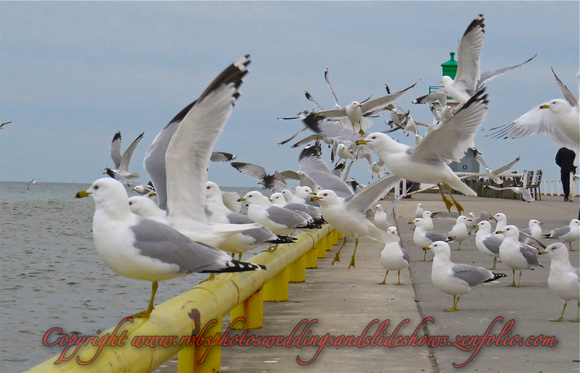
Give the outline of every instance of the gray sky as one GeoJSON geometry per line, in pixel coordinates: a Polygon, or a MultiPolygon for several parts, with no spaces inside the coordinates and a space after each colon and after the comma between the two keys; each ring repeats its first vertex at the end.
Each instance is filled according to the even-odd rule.
{"type": "MultiPolygon", "coordinates": [[[[251,54],[250,70],[241,89],[242,95],[215,149],[237,154],[237,160],[261,164],[271,171],[297,167],[298,150],[276,144],[302,126],[300,122],[276,120],[314,106],[303,97],[306,89],[324,106],[333,107],[333,100],[322,76],[327,67],[341,105],[385,94],[385,82],[395,91],[419,81],[416,87],[397,101],[403,108],[409,109],[416,120],[430,122],[432,117],[426,105],[411,105],[413,99],[428,92],[428,86],[440,83],[441,65],[455,49],[466,27],[480,12],[485,15],[486,35],[481,60],[482,72],[522,62],[537,53],[538,57],[528,65],[492,80],[488,85],[490,104],[487,118],[475,141],[491,168],[499,167],[520,155],[522,159],[515,169],[544,169],[544,179],[560,177],[554,158],[558,145],[542,135],[518,140],[495,140],[484,137],[486,129],[514,120],[535,105],[562,96],[550,70],[551,65],[575,95],[578,91],[575,75],[579,68],[579,2],[157,2],[0,2],[0,121],[13,121],[0,132],[0,181],[19,181],[90,182],[102,176],[103,168],[113,166],[108,152],[114,132],[121,130],[124,150],[141,131],[146,133],[134,156],[131,169],[142,173],[142,181],[149,181],[142,166],[143,156],[156,135],[178,111],[195,99],[221,70],[244,54],[251,54]]],[[[209,177],[223,186],[252,186],[256,183],[226,164],[212,164],[209,177]]],[[[363,184],[371,180],[366,164],[360,164],[354,174],[363,184]]],[[[374,120],[373,130],[385,130],[384,116],[374,120]]],[[[412,139],[397,135],[402,142],[413,144],[412,139]]]]}

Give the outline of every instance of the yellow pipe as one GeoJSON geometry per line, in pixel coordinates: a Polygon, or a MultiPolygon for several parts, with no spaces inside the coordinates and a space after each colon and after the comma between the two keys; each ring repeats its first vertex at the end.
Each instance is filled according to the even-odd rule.
{"type": "Polygon", "coordinates": [[[328,239],[328,235],[323,238],[316,244],[317,250],[317,258],[321,259],[322,258],[326,258],[326,251],[328,239]]]}
{"type": "Polygon", "coordinates": [[[305,268],[306,270],[306,253],[298,259],[292,263],[288,265],[289,273],[289,282],[294,283],[301,283],[305,281],[306,273],[305,268]]]}
{"type": "Polygon", "coordinates": [[[231,324],[231,328],[237,330],[261,329],[263,326],[263,310],[264,292],[262,287],[252,295],[232,309],[230,314],[231,324]]]}
{"type": "MultiPolygon", "coordinates": [[[[292,263],[311,250],[314,244],[330,232],[331,228],[326,224],[322,229],[301,234],[295,243],[281,246],[273,254],[265,252],[253,257],[249,261],[267,266],[268,270],[237,273],[219,274],[214,280],[203,283],[157,306],[148,319],[137,319],[132,322],[128,321],[100,333],[98,337],[113,336],[124,337],[123,345],[90,344],[80,347],[76,354],[69,360],[54,364],[61,356],[57,355],[30,369],[29,372],[78,372],[84,370],[88,372],[124,372],[129,371],[140,372],[153,370],[184,348],[179,342],[203,341],[207,343],[218,343],[213,336],[212,326],[221,328],[221,322],[216,321],[228,313],[238,304],[252,295],[267,282],[282,271],[288,264],[292,263]],[[133,346],[132,342],[147,343],[155,343],[154,347],[133,346]],[[189,338],[193,334],[201,337],[195,340],[189,338]],[[86,365],[78,364],[77,359],[81,362],[92,362],[86,365]],[[171,343],[174,337],[177,343],[171,343]],[[151,339],[146,337],[160,337],[151,339]],[[163,347],[162,343],[169,344],[163,347]]],[[[71,346],[66,356],[70,356],[77,346],[71,346]]],[[[196,365],[200,360],[192,362],[196,365]]],[[[212,368],[219,370],[219,366],[212,368]]],[[[214,344],[213,348],[220,347],[214,344]]]]}
{"type": "Polygon", "coordinates": [[[267,282],[264,286],[264,301],[273,302],[279,302],[288,301],[289,287],[288,283],[289,281],[289,273],[287,265],[283,270],[274,277],[267,282]]]}

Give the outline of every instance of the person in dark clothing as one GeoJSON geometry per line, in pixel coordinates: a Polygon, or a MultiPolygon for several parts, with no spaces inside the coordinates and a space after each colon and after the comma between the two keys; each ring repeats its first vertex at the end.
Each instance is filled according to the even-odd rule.
{"type": "Polygon", "coordinates": [[[563,188],[564,194],[564,201],[569,201],[570,183],[570,172],[576,173],[576,168],[574,165],[575,156],[575,152],[567,148],[563,147],[558,150],[555,160],[556,164],[561,168],[561,180],[563,188]]]}

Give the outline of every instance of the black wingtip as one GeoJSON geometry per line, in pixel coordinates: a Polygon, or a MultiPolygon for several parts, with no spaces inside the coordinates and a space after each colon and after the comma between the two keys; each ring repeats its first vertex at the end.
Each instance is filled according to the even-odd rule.
{"type": "Polygon", "coordinates": [[[303,113],[306,114],[302,119],[306,126],[314,132],[316,133],[320,133],[321,131],[320,127],[319,129],[319,124],[323,119],[324,121],[325,117],[314,112],[306,113],[307,112],[303,113]]]}
{"type": "Polygon", "coordinates": [[[121,140],[121,132],[119,131],[117,131],[113,138],[112,142],[115,142],[117,140],[121,140]]]}
{"type": "Polygon", "coordinates": [[[240,169],[241,168],[242,168],[248,163],[242,162],[231,162],[230,165],[237,170],[241,172],[240,169]]]}
{"type": "Polygon", "coordinates": [[[498,273],[492,272],[494,276],[493,278],[483,281],[486,282],[491,282],[504,277],[507,277],[507,275],[503,273],[498,273]]]}
{"type": "Polygon", "coordinates": [[[299,160],[301,160],[308,157],[312,157],[321,156],[322,153],[321,148],[320,142],[317,141],[314,145],[305,147],[301,152],[299,156],[299,160]]]}
{"type": "Polygon", "coordinates": [[[484,17],[483,14],[479,14],[469,25],[464,33],[464,36],[476,28],[481,28],[482,32],[486,32],[485,31],[484,17]]]}

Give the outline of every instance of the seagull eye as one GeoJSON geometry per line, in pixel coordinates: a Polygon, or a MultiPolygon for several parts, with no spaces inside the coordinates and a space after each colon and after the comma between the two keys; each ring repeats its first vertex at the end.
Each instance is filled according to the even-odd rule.
{"type": "Polygon", "coordinates": [[[372,136],[371,139],[376,139],[376,136],[372,136]]]}
{"type": "Polygon", "coordinates": [[[206,186],[207,191],[208,190],[212,188],[210,186],[206,186]]]}
{"type": "Polygon", "coordinates": [[[129,201],[129,202],[130,207],[133,203],[132,201],[129,201]]]}
{"type": "Polygon", "coordinates": [[[324,193],[323,196],[328,196],[328,194],[326,193],[324,193]]]}
{"type": "Polygon", "coordinates": [[[98,190],[99,189],[99,185],[95,185],[93,188],[94,190],[98,190]]]}

